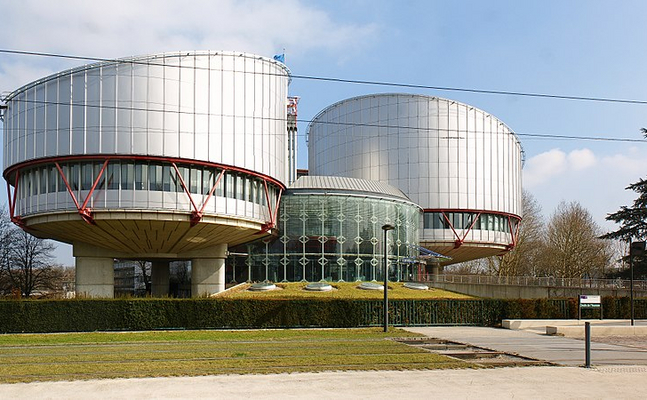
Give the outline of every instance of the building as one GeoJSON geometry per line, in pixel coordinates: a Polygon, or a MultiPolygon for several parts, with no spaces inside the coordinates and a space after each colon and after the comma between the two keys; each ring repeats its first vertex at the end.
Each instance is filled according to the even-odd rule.
{"type": "MultiPolygon", "coordinates": [[[[9,208],[12,221],[34,235],[73,244],[76,261],[76,292],[97,297],[114,297],[115,278],[114,259],[151,261],[151,294],[161,296],[169,295],[169,262],[191,261],[191,296],[207,295],[224,290],[226,280],[316,281],[321,280],[382,280],[384,238],[381,228],[386,223],[396,227],[387,240],[391,279],[412,279],[423,254],[436,266],[504,253],[515,246],[521,215],[521,169],[523,152],[517,136],[497,118],[471,106],[451,100],[412,94],[375,94],[343,100],[322,110],[308,125],[309,171],[296,170],[297,97],[288,97],[289,69],[276,60],[245,53],[204,51],[157,54],[96,63],[64,71],[23,86],[4,99],[4,175],[10,195],[9,208]]],[[[129,278],[120,269],[117,279],[129,278]]]]}
{"type": "Polygon", "coordinates": [[[420,221],[420,241],[422,246],[452,258],[444,264],[461,262],[505,253],[515,246],[521,214],[521,172],[523,153],[519,139],[504,123],[487,113],[469,105],[442,98],[408,94],[376,94],[347,99],[334,104],[321,111],[311,122],[308,129],[309,173],[313,175],[341,176],[385,182],[399,189],[425,211],[420,221]]]}
{"type": "Polygon", "coordinates": [[[235,249],[228,263],[228,278],[238,282],[247,280],[258,281],[358,281],[383,279],[384,241],[382,226],[390,223],[394,228],[387,238],[391,278],[398,281],[412,274],[419,251],[418,244],[419,223],[422,213],[421,208],[406,197],[400,190],[382,182],[342,177],[320,176],[302,176],[287,189],[281,201],[278,223],[279,237],[264,239],[235,249]]]}
{"type": "Polygon", "coordinates": [[[168,53],[96,63],[57,73],[21,87],[5,98],[4,123],[4,176],[10,192],[9,207],[12,221],[36,236],[72,244],[76,263],[76,291],[90,296],[110,297],[114,295],[114,259],[151,260],[154,295],[166,295],[168,286],[155,283],[168,281],[170,260],[192,260],[192,294],[196,296],[224,290],[224,264],[228,247],[276,233],[275,224],[279,200],[289,178],[297,173],[290,170],[287,118],[289,71],[283,63],[253,54],[209,51],[168,53]]]}

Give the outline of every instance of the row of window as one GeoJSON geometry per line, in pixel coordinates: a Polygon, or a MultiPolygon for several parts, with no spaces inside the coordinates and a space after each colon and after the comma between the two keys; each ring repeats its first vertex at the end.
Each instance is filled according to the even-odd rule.
{"type": "MultiPolygon", "coordinates": [[[[109,162],[97,185],[95,190],[120,190],[178,192],[184,192],[178,174],[170,163],[116,160],[109,162]]],[[[23,199],[35,195],[68,191],[67,187],[55,164],[47,164],[21,172],[18,185],[18,198],[23,199]]],[[[226,171],[213,192],[215,196],[231,198],[266,205],[266,198],[263,180],[241,173],[226,171]]],[[[91,189],[103,166],[102,162],[73,162],[59,164],[69,186],[74,192],[91,189]]],[[[214,167],[178,166],[178,171],[190,193],[208,195],[223,170],[214,167]]],[[[274,185],[268,185],[271,199],[276,199],[277,189],[274,185]]]]}
{"type": "MultiPolygon", "coordinates": [[[[508,217],[503,215],[483,213],[480,214],[472,212],[448,212],[444,213],[436,212],[425,212],[424,217],[424,229],[450,229],[450,222],[455,230],[469,229],[471,227],[476,230],[481,230],[496,231],[510,233],[510,226],[508,217]]],[[[518,222],[515,218],[512,222],[514,229],[518,222]]]]}

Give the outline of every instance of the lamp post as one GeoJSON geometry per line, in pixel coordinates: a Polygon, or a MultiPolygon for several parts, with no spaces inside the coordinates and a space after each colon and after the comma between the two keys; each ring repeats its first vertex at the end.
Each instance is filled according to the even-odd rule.
{"type": "Polygon", "coordinates": [[[383,288],[384,296],[383,308],[384,310],[384,332],[387,332],[388,328],[388,259],[387,236],[387,232],[396,228],[390,224],[386,224],[382,226],[384,233],[384,240],[383,244],[384,248],[384,256],[383,260],[384,266],[384,290],[383,288]]]}
{"type": "Polygon", "coordinates": [[[631,326],[634,326],[634,275],[633,260],[634,256],[641,257],[645,255],[645,251],[646,245],[644,241],[632,242],[630,238],[629,242],[630,244],[629,254],[630,264],[630,310],[631,326]]]}

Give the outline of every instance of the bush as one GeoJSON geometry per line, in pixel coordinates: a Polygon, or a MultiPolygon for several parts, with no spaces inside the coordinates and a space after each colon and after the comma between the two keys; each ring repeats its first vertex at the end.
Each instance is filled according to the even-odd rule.
{"type": "MultiPolygon", "coordinates": [[[[37,332],[61,332],[117,330],[273,328],[318,327],[353,327],[380,326],[383,322],[383,302],[378,300],[325,299],[319,300],[236,299],[146,299],[11,300],[0,300],[0,333],[37,332]]],[[[577,299],[534,299],[483,299],[476,300],[390,300],[390,323],[397,326],[430,325],[465,325],[498,326],[502,319],[554,319],[577,318],[577,299]]],[[[629,298],[603,298],[604,318],[629,318],[629,298]]],[[[647,318],[647,298],[635,301],[635,318],[647,318]]]]}

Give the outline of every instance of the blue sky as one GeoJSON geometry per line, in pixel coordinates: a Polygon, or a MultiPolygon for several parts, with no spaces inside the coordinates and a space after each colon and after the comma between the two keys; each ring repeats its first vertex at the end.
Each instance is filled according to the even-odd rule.
{"type": "MultiPolygon", "coordinates": [[[[639,0],[612,1],[408,1],[350,0],[342,1],[223,1],[117,0],[109,3],[78,0],[39,1],[0,0],[4,37],[0,48],[109,58],[169,51],[209,49],[243,51],[269,56],[285,51],[287,64],[294,74],[437,86],[642,100],[647,100],[647,30],[645,26],[647,2],[639,0]]],[[[493,114],[519,134],[526,153],[523,185],[538,199],[547,218],[560,201],[579,201],[604,229],[614,229],[603,217],[636,198],[623,188],[647,173],[647,143],[600,142],[577,140],[539,139],[522,136],[527,133],[640,139],[640,127],[647,127],[647,105],[601,103],[429,90],[405,90],[463,101],[493,114]]],[[[290,94],[300,96],[299,119],[307,121],[331,103],[353,96],[381,92],[400,92],[404,89],[293,79],[290,94]]],[[[79,61],[0,54],[0,92],[10,92],[25,83],[63,69],[79,65],[79,61]]],[[[300,123],[299,167],[307,168],[306,122],[300,123]]],[[[57,253],[60,263],[72,265],[71,248],[63,245],[57,253]]]]}

